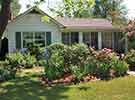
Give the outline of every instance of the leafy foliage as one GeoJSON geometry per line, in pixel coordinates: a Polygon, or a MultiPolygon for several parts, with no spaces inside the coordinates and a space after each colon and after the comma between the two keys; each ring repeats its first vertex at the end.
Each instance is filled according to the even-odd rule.
{"type": "Polygon", "coordinates": [[[108,49],[104,49],[100,51],[96,51],[92,49],[89,50],[86,45],[82,44],[77,44],[70,46],[65,45],[61,44],[54,44],[48,47],[48,48],[52,54],[51,53],[51,58],[46,62],[45,67],[45,71],[46,77],[50,80],[61,78],[66,73],[70,73],[79,81],[83,79],[83,77],[87,76],[88,75],[93,75],[98,77],[102,79],[106,79],[110,78],[117,77],[125,75],[127,70],[128,70],[128,64],[125,62],[121,60],[120,61],[118,57],[115,53],[108,49]]]}
{"type": "Polygon", "coordinates": [[[127,42],[127,46],[128,50],[133,49],[135,49],[135,45],[134,47],[135,43],[135,29],[134,31],[135,25],[135,20],[132,20],[131,22],[130,20],[126,27],[124,27],[123,31],[124,35],[123,39],[127,42]]]}
{"type": "Polygon", "coordinates": [[[8,54],[6,58],[9,63],[11,66],[16,68],[16,69],[20,67],[20,66],[25,64],[25,60],[23,59],[25,59],[23,54],[19,52],[14,52],[16,53],[12,53],[8,54]]]}
{"type": "Polygon", "coordinates": [[[28,54],[29,52],[31,56],[32,55],[36,57],[38,61],[39,60],[42,58],[42,54],[44,51],[44,46],[43,48],[41,44],[37,44],[33,43],[32,44],[28,46],[28,54]]]}
{"type": "Polygon", "coordinates": [[[131,66],[134,66],[135,64],[135,49],[134,51],[133,49],[129,51],[124,58],[127,63],[131,66]]]}
{"type": "Polygon", "coordinates": [[[106,18],[112,21],[113,24],[117,25],[121,25],[126,24],[126,16],[125,16],[127,13],[127,9],[125,5],[123,4],[124,0],[95,0],[95,4],[93,8],[93,16],[100,18],[106,18]]]}
{"type": "Polygon", "coordinates": [[[18,0],[12,0],[11,7],[12,15],[13,17],[17,16],[20,10],[21,6],[22,5],[20,5],[18,0]]]}
{"type": "Polygon", "coordinates": [[[24,54],[24,56],[25,66],[24,64],[25,68],[31,68],[35,65],[36,65],[37,60],[36,60],[35,56],[31,55],[29,54],[31,53],[26,53],[28,54],[24,54]]]}
{"type": "Polygon", "coordinates": [[[121,60],[119,60],[118,56],[113,52],[111,50],[107,49],[104,49],[98,52],[94,52],[95,56],[95,58],[97,61],[97,65],[96,69],[97,67],[96,72],[97,70],[96,74],[103,79],[106,79],[112,77],[117,77],[125,75],[128,69],[128,65],[125,61],[121,60]]]}
{"type": "Polygon", "coordinates": [[[91,15],[90,10],[90,8],[94,5],[94,1],[96,0],[63,0],[63,4],[61,7],[60,5],[58,9],[54,8],[50,8],[50,10],[57,14],[58,16],[62,16],[63,18],[63,16],[74,17],[89,17],[91,15]]]}

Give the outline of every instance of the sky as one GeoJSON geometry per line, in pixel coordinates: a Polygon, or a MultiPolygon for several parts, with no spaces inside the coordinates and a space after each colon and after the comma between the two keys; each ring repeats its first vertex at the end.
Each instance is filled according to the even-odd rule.
{"type": "MultiPolygon", "coordinates": [[[[131,19],[135,18],[135,0],[124,0],[125,2],[124,3],[127,7],[129,13],[128,14],[128,18],[131,19]]],[[[40,8],[45,11],[45,12],[49,14],[49,13],[52,14],[48,11],[47,7],[48,3],[50,7],[58,7],[56,6],[61,4],[61,0],[50,0],[46,0],[46,3],[41,5],[40,8]],[[49,1],[49,3],[47,2],[49,1]]],[[[26,9],[25,5],[29,4],[31,2],[29,1],[33,1],[35,0],[20,0],[19,2],[22,6],[20,13],[24,12],[26,9]]]]}

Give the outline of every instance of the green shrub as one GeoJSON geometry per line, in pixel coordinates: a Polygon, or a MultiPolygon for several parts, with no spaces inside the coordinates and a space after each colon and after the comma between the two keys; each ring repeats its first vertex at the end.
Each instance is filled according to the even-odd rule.
{"type": "Polygon", "coordinates": [[[123,61],[115,58],[111,60],[111,70],[112,68],[115,72],[115,74],[117,77],[126,75],[128,68],[128,64],[124,61],[123,61]]]}
{"type": "Polygon", "coordinates": [[[36,63],[36,59],[35,56],[29,54],[31,53],[26,53],[16,52],[15,53],[11,53],[8,55],[7,55],[6,59],[9,63],[9,65],[17,69],[18,68],[22,67],[29,68],[33,67],[36,63]]]}
{"type": "Polygon", "coordinates": [[[59,55],[59,51],[58,51],[54,53],[53,53],[51,57],[48,61],[47,63],[46,61],[45,68],[45,74],[50,80],[62,77],[62,76],[64,73],[64,64],[63,57],[59,55]]]}
{"type": "Polygon", "coordinates": [[[35,56],[37,60],[40,60],[43,52],[44,52],[44,46],[43,48],[41,44],[37,44],[33,43],[32,44],[28,46],[28,53],[32,54],[31,55],[35,56]]]}
{"type": "Polygon", "coordinates": [[[128,69],[128,64],[124,61],[119,59],[116,53],[112,52],[111,53],[109,49],[103,49],[103,50],[95,52],[94,55],[95,55],[94,57],[96,60],[96,67],[94,67],[96,72],[94,72],[98,75],[97,76],[103,79],[107,79],[109,78],[122,76],[126,75],[126,73],[128,69]]]}
{"type": "Polygon", "coordinates": [[[16,72],[16,70],[12,67],[9,65],[8,61],[2,61],[4,62],[0,62],[0,81],[4,81],[9,80],[15,78],[16,72]]]}
{"type": "Polygon", "coordinates": [[[28,54],[24,54],[24,59],[25,63],[24,67],[27,68],[31,68],[35,65],[37,60],[36,60],[35,56],[31,55],[29,54],[31,53],[26,53],[28,54]]]}
{"type": "Polygon", "coordinates": [[[100,62],[98,62],[96,71],[96,75],[102,79],[108,79],[110,74],[109,71],[109,70],[111,67],[112,66],[108,63],[100,62]]]}
{"type": "Polygon", "coordinates": [[[77,44],[70,46],[65,45],[61,44],[54,44],[47,47],[50,53],[51,53],[51,57],[48,59],[48,63],[46,60],[44,65],[45,67],[45,73],[48,78],[48,79],[52,80],[53,79],[61,78],[65,73],[69,73],[73,74],[76,78],[76,79],[80,81],[84,76],[89,75],[93,75],[98,77],[102,79],[109,79],[109,78],[121,76],[125,75],[128,69],[128,64],[123,61],[118,59],[117,54],[113,52],[109,49],[105,49],[98,51],[96,51],[92,49],[89,50],[87,46],[83,44],[77,44]]]}
{"type": "Polygon", "coordinates": [[[131,66],[135,66],[135,49],[134,51],[133,49],[129,51],[124,58],[125,61],[131,66]]]}
{"type": "Polygon", "coordinates": [[[89,55],[89,51],[88,47],[84,44],[76,44],[71,46],[65,47],[63,55],[64,57],[65,62],[72,65],[83,65],[84,61],[86,60],[89,55]]]}
{"type": "Polygon", "coordinates": [[[84,67],[82,67],[75,65],[71,65],[70,68],[72,75],[74,75],[75,78],[79,81],[82,79],[85,74],[84,71],[84,67]]]}
{"type": "Polygon", "coordinates": [[[11,53],[7,55],[6,59],[9,63],[9,65],[13,66],[11,67],[16,67],[16,68],[21,66],[22,65],[26,64],[25,63],[25,59],[23,54],[19,52],[14,52],[16,53],[11,53]]]}
{"type": "Polygon", "coordinates": [[[48,46],[49,51],[52,53],[59,52],[63,52],[63,51],[66,46],[66,45],[60,43],[56,43],[54,44],[50,44],[52,45],[48,46]]]}
{"type": "Polygon", "coordinates": [[[45,66],[46,62],[46,60],[44,59],[42,59],[38,61],[37,60],[38,66],[45,66]]]}
{"type": "Polygon", "coordinates": [[[68,67],[73,66],[82,66],[80,65],[84,66],[84,62],[87,58],[89,53],[89,50],[86,45],[82,44],[78,44],[70,46],[67,46],[63,44],[54,44],[50,45],[49,47],[46,47],[50,50],[48,51],[51,52],[51,57],[48,61],[48,63],[49,64],[45,65],[50,67],[48,68],[45,67],[45,72],[49,78],[50,75],[52,80],[52,78],[55,79],[58,77],[62,77],[63,74],[69,72],[70,74],[71,69],[68,67]],[[50,72],[53,71],[53,73],[50,72]]]}

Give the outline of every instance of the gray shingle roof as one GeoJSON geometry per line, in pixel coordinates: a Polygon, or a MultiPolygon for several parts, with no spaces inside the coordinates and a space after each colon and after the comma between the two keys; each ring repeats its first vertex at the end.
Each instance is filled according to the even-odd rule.
{"type": "Polygon", "coordinates": [[[112,25],[111,21],[110,21],[106,19],[100,19],[86,18],[70,18],[58,17],[56,18],[55,18],[58,22],[62,24],[68,29],[97,29],[102,30],[107,29],[105,30],[114,29],[113,25],[112,25]]]}

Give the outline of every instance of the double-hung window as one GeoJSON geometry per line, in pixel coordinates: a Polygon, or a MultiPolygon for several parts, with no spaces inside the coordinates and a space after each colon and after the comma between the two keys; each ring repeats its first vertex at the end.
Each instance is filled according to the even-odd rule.
{"type": "Polygon", "coordinates": [[[83,42],[89,46],[93,47],[97,49],[98,47],[98,32],[84,32],[83,35],[83,42]]]}
{"type": "Polygon", "coordinates": [[[63,32],[62,35],[62,43],[67,44],[72,44],[80,42],[79,41],[79,33],[77,32],[63,32]]]}
{"type": "Polygon", "coordinates": [[[23,48],[27,48],[30,44],[34,43],[37,44],[41,44],[43,46],[51,44],[51,32],[16,32],[16,48],[18,49],[23,48]]]}

